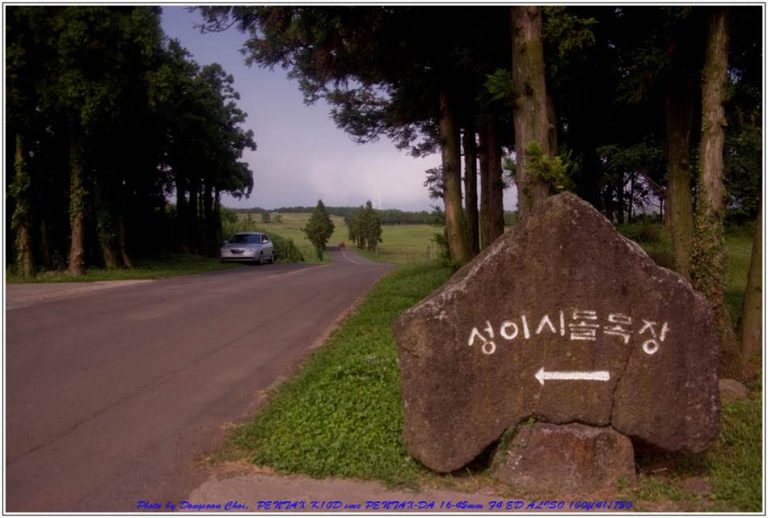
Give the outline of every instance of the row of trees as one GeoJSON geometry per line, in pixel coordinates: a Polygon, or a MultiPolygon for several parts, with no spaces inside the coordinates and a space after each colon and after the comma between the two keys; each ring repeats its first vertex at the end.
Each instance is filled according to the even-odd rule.
{"type": "MultiPolygon", "coordinates": [[[[390,224],[394,225],[407,224],[432,224],[435,222],[434,213],[427,211],[405,211],[397,209],[374,209],[378,217],[382,224],[390,224]]],[[[315,207],[299,206],[293,206],[291,207],[282,207],[269,210],[258,207],[247,209],[232,209],[238,212],[246,213],[250,212],[286,214],[293,213],[311,213],[315,207]]],[[[345,218],[351,217],[360,207],[334,206],[326,206],[328,213],[345,218]]]]}
{"type": "Polygon", "coordinates": [[[238,107],[232,79],[218,64],[199,67],[175,40],[168,41],[161,30],[159,7],[113,7],[11,6],[6,9],[6,139],[8,182],[8,258],[23,275],[33,275],[37,269],[64,266],[74,275],[84,274],[88,263],[111,267],[132,266],[134,256],[174,250],[213,254],[220,242],[219,196],[225,191],[237,197],[247,196],[253,187],[252,173],[241,159],[243,151],[255,148],[252,132],[243,128],[246,115],[238,107]],[[166,200],[175,193],[175,207],[166,200]]]}
{"type": "Polygon", "coordinates": [[[367,250],[374,253],[382,240],[382,233],[381,222],[376,212],[373,208],[371,201],[368,201],[365,206],[362,206],[358,209],[350,216],[345,218],[345,222],[348,228],[349,234],[349,239],[353,241],[358,248],[367,250]]]}
{"type": "Polygon", "coordinates": [[[664,198],[666,221],[673,239],[677,270],[713,301],[721,324],[725,374],[738,375],[751,346],[738,349],[724,304],[723,224],[727,202],[755,217],[761,172],[761,7],[610,7],[521,6],[505,7],[212,7],[202,8],[209,30],[222,30],[234,24],[250,36],[244,47],[247,62],[267,67],[282,66],[298,81],[308,103],[322,98],[330,103],[336,124],[362,143],[385,136],[417,155],[439,151],[442,158],[439,186],[444,205],[447,242],[452,262],[461,266],[503,232],[502,173],[504,149],[511,151],[511,172],[517,187],[519,216],[524,219],[549,195],[563,189],[574,190],[617,222],[635,207],[638,186],[655,190],[664,198]]]}

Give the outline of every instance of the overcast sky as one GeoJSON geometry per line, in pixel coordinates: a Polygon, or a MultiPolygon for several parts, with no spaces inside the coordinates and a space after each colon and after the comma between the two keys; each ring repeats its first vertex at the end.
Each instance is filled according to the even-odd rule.
{"type": "MultiPolygon", "coordinates": [[[[439,154],[419,159],[400,151],[385,137],[375,143],[355,144],[344,131],[337,128],[330,117],[329,107],[321,101],[311,107],[305,105],[297,83],[287,79],[285,71],[279,68],[272,70],[245,66],[243,56],[239,51],[246,36],[232,28],[224,33],[202,34],[193,26],[202,20],[197,12],[189,13],[187,8],[165,5],[163,9],[162,24],[167,37],[178,39],[200,65],[218,62],[235,78],[235,88],[241,95],[240,107],[249,115],[245,126],[253,131],[258,148],[255,152],[248,151],[244,156],[254,174],[254,189],[249,199],[237,200],[227,196],[222,199],[224,206],[276,208],[283,206],[314,206],[319,198],[330,206],[359,206],[369,199],[375,203],[379,198],[383,208],[396,208],[406,210],[429,210],[435,202],[429,199],[423,184],[426,169],[440,165],[439,154]]],[[[508,192],[505,198],[505,209],[511,209],[512,201],[508,192]]]]}

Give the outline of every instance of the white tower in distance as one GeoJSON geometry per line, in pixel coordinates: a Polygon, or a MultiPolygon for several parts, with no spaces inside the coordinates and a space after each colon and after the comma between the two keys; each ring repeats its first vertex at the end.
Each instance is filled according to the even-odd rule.
{"type": "Polygon", "coordinates": [[[373,204],[374,209],[381,210],[383,209],[383,205],[382,200],[380,189],[378,175],[375,178],[375,194],[373,204]]]}

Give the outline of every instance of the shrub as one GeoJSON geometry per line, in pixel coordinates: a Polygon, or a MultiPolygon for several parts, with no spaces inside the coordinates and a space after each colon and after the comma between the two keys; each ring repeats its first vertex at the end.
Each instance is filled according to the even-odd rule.
{"type": "Polygon", "coordinates": [[[305,261],[303,255],[292,239],[287,239],[270,231],[269,235],[273,243],[276,256],[278,262],[292,263],[305,261]]]}

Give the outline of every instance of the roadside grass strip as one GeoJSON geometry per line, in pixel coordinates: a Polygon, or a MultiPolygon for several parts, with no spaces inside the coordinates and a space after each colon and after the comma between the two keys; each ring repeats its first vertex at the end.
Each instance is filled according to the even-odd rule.
{"type": "Polygon", "coordinates": [[[37,283],[56,282],[84,282],[114,280],[156,279],[230,269],[240,267],[236,264],[221,264],[217,258],[213,258],[190,254],[172,253],[155,258],[135,260],[135,268],[119,268],[115,269],[97,268],[88,268],[87,273],[81,276],[73,276],[64,271],[51,271],[41,272],[33,278],[26,278],[18,275],[12,271],[6,269],[6,283],[33,282],[37,283]]]}
{"type": "Polygon", "coordinates": [[[403,420],[398,366],[391,326],[396,317],[447,280],[451,271],[431,264],[405,266],[387,275],[370,293],[367,299],[310,359],[297,377],[278,387],[263,412],[235,432],[232,440],[239,454],[258,465],[266,465],[286,473],[303,473],[316,477],[337,476],[379,480],[398,485],[410,485],[424,469],[408,457],[402,439],[403,420]]]}

